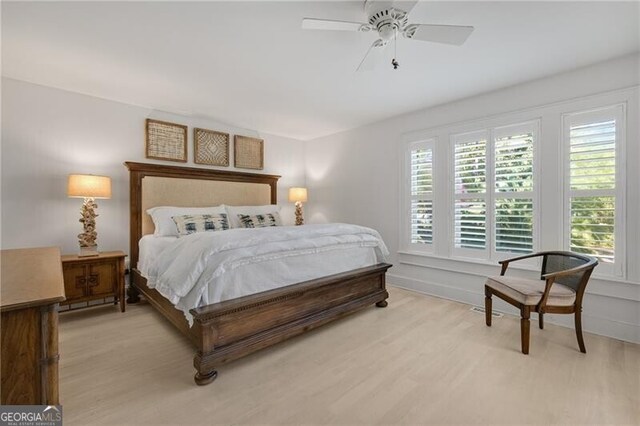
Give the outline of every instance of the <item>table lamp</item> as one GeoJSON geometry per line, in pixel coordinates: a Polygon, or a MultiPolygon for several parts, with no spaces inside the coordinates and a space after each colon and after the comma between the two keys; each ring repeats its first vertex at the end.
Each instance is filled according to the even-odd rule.
{"type": "Polygon", "coordinates": [[[303,202],[307,202],[307,189],[302,187],[294,187],[289,189],[289,193],[288,196],[289,202],[295,202],[295,215],[296,219],[295,221],[295,225],[303,225],[304,223],[302,204],[303,202]]]}
{"type": "Polygon", "coordinates": [[[111,198],[111,181],[110,177],[104,176],[71,174],[68,178],[68,184],[67,191],[68,197],[75,198],[85,198],[80,213],[81,217],[79,220],[83,225],[83,233],[78,235],[80,250],[79,256],[82,257],[99,255],[96,242],[97,236],[95,219],[98,215],[94,212],[97,207],[94,199],[107,199],[111,198]]]}

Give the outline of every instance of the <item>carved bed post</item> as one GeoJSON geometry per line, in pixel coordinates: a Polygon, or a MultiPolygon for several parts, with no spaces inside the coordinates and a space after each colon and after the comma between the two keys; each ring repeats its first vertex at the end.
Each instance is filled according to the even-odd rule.
{"type": "Polygon", "coordinates": [[[194,356],[194,366],[196,370],[194,380],[197,385],[203,386],[208,384],[217,378],[217,371],[207,361],[207,355],[211,354],[215,348],[214,344],[217,337],[217,328],[215,324],[200,318],[195,317],[195,312],[191,312],[194,317],[194,324],[192,329],[198,340],[198,350],[194,356]]]}
{"type": "MultiPolygon", "coordinates": [[[[127,163],[125,163],[130,171],[130,250],[129,255],[130,263],[129,267],[131,271],[137,267],[138,257],[138,242],[142,234],[142,211],[141,213],[142,197],[141,186],[144,173],[139,171],[132,170],[127,163]]],[[[139,292],[134,284],[135,274],[129,274],[130,279],[129,286],[127,293],[127,303],[137,303],[139,300],[139,292]]]]}
{"type": "MultiPolygon", "coordinates": [[[[380,277],[380,287],[384,289],[386,289],[386,277],[383,273],[380,277]]],[[[376,307],[383,308],[387,307],[388,305],[386,298],[385,299],[380,301],[376,303],[376,307]]],[[[387,296],[388,298],[388,293],[387,296]]]]}

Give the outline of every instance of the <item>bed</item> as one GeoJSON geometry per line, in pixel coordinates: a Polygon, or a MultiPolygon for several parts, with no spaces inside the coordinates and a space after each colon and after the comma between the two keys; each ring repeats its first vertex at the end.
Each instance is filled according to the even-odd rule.
{"type": "Polygon", "coordinates": [[[165,297],[149,285],[138,267],[140,240],[146,235],[153,234],[153,223],[145,211],[152,207],[166,205],[182,206],[247,205],[277,204],[277,182],[280,176],[130,162],[125,162],[130,174],[130,243],[131,279],[127,303],[136,303],[141,295],[177,328],[190,339],[196,349],[193,363],[196,370],[194,379],[197,385],[209,385],[217,376],[216,368],[220,365],[265,348],[371,305],[386,307],[388,295],[385,284],[385,275],[391,264],[379,263],[240,297],[190,309],[190,320],[165,297]]]}

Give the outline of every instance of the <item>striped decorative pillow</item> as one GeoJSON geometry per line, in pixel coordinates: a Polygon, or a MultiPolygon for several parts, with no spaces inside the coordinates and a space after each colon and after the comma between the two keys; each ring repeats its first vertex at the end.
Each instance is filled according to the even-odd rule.
{"type": "Polygon", "coordinates": [[[256,228],[276,226],[280,226],[282,225],[280,217],[277,212],[272,212],[274,213],[269,213],[252,215],[248,215],[238,214],[237,216],[240,223],[241,227],[248,228],[256,228]]]}
{"type": "Polygon", "coordinates": [[[227,215],[223,213],[218,214],[211,214],[191,215],[173,216],[172,218],[176,224],[179,236],[183,236],[199,232],[206,232],[221,231],[229,229],[229,225],[227,215]]]}

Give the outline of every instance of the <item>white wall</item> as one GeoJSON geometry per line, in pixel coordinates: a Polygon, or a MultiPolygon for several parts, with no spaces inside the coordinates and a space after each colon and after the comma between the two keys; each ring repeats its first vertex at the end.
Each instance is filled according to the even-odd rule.
{"type": "MultiPolygon", "coordinates": [[[[635,165],[640,164],[638,120],[638,93],[640,57],[636,54],[558,75],[401,116],[360,128],[310,141],[306,145],[306,179],[309,192],[307,215],[311,222],[338,221],[357,223],[379,229],[390,249],[394,265],[389,274],[390,284],[482,306],[484,277],[499,272],[495,265],[457,261],[445,258],[427,257],[400,253],[401,147],[408,136],[440,127],[506,115],[541,119],[542,165],[541,193],[548,194],[541,199],[543,221],[560,223],[562,216],[552,217],[545,213],[545,200],[549,209],[556,198],[561,197],[558,149],[560,115],[563,108],[628,101],[627,162],[629,166],[627,196],[627,278],[620,280],[591,279],[585,300],[584,323],[586,330],[640,343],[640,227],[637,220],[640,215],[640,173],[635,165]],[[629,91],[619,90],[636,87],[629,91]]],[[[541,249],[561,248],[561,225],[551,225],[550,231],[541,237],[541,249]]],[[[550,320],[570,326],[572,316],[550,316],[550,320]]],[[[495,307],[501,310],[510,310],[505,304],[497,303],[495,307]]],[[[448,182],[446,174],[438,182],[448,182]]]]}
{"type": "MultiPolygon", "coordinates": [[[[2,78],[2,239],[2,248],[58,246],[66,253],[78,252],[76,235],[82,231],[78,218],[82,199],[66,198],[66,180],[69,173],[86,173],[107,175],[112,178],[112,199],[99,200],[97,226],[99,250],[129,250],[129,205],[128,174],[123,161],[153,162],[160,164],[205,167],[193,164],[193,126],[249,136],[258,136],[265,139],[265,169],[259,173],[282,175],[278,186],[279,204],[283,205],[282,216],[285,223],[294,223],[293,208],[287,201],[287,191],[289,186],[305,186],[304,144],[299,141],[243,129],[238,129],[210,120],[175,115],[41,86],[10,79],[2,78]],[[146,117],[189,125],[188,164],[149,160],[145,158],[144,129],[146,117]]],[[[231,164],[233,164],[233,144],[231,144],[231,164]]],[[[234,170],[230,167],[222,170],[234,170]]]]}

